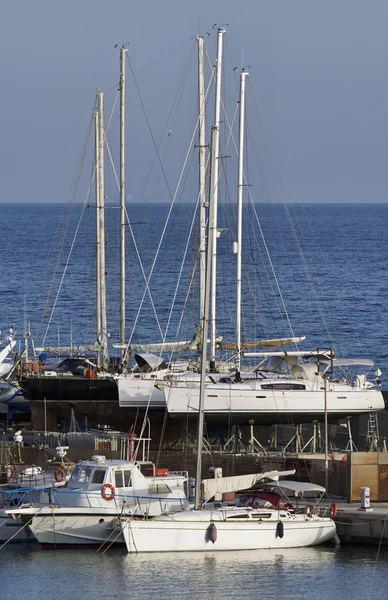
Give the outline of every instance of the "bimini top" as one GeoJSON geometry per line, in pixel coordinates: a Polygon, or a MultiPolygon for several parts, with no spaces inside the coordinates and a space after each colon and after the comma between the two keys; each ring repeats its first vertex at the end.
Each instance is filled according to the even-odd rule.
{"type": "Polygon", "coordinates": [[[268,487],[275,488],[286,491],[291,491],[300,494],[307,492],[318,492],[322,494],[326,492],[325,488],[319,485],[313,483],[285,480],[283,481],[272,481],[265,484],[258,484],[257,488],[258,487],[268,487]]]}

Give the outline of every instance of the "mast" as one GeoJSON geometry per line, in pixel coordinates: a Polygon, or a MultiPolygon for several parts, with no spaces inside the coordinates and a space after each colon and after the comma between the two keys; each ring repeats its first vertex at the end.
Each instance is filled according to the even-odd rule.
{"type": "Polygon", "coordinates": [[[98,90],[98,98],[99,130],[98,134],[99,148],[98,159],[99,181],[99,221],[100,251],[100,282],[101,304],[101,325],[99,337],[102,347],[103,366],[106,368],[108,359],[107,338],[106,294],[105,254],[105,207],[104,184],[104,131],[103,124],[104,94],[98,90]]]}
{"type": "MultiPolygon", "coordinates": [[[[96,336],[98,340],[101,330],[101,284],[100,280],[101,276],[100,253],[100,247],[101,243],[100,234],[100,225],[99,221],[100,217],[99,187],[100,187],[99,154],[99,114],[97,110],[94,115],[95,125],[95,187],[96,209],[96,336]]],[[[101,353],[99,349],[97,353],[97,367],[101,368],[101,353]]]]}
{"type": "MultiPolygon", "coordinates": [[[[210,300],[213,299],[213,284],[215,264],[213,258],[215,254],[216,233],[218,174],[216,159],[218,155],[219,137],[220,102],[221,80],[222,40],[225,30],[218,29],[217,60],[216,102],[215,115],[215,121],[212,131],[212,151],[209,214],[207,233],[208,241],[206,251],[205,276],[204,301],[203,314],[201,325],[202,337],[199,406],[197,441],[195,504],[195,509],[199,509],[201,501],[202,446],[204,419],[204,409],[207,357],[210,300]]],[[[215,353],[215,314],[214,316],[214,336],[212,341],[212,332],[210,344],[210,361],[215,353]]],[[[211,327],[213,331],[213,309],[211,317],[211,327]]]]}
{"type": "Polygon", "coordinates": [[[122,348],[121,353],[123,359],[125,355],[125,63],[126,49],[123,45],[120,50],[120,343],[122,348]]]}
{"type": "Polygon", "coordinates": [[[239,145],[238,168],[238,191],[237,214],[237,240],[235,246],[237,260],[236,269],[236,367],[238,372],[240,370],[241,362],[241,293],[242,279],[241,275],[242,255],[242,219],[243,197],[243,187],[244,147],[244,130],[245,108],[245,79],[248,74],[243,68],[240,74],[240,86],[239,109],[239,145]]]}
{"type": "Polygon", "coordinates": [[[210,204],[209,211],[209,219],[212,223],[212,227],[210,231],[212,252],[211,263],[211,303],[210,326],[210,367],[214,366],[215,361],[216,341],[216,262],[217,250],[216,246],[217,232],[218,181],[219,177],[218,168],[219,143],[220,123],[221,92],[222,58],[223,36],[226,30],[219,28],[217,34],[217,52],[216,75],[215,111],[214,124],[212,130],[211,153],[210,204]]]}
{"type": "Polygon", "coordinates": [[[197,443],[196,472],[195,503],[194,509],[198,510],[201,503],[201,482],[202,460],[202,447],[204,420],[204,403],[207,366],[208,335],[209,321],[210,294],[211,290],[211,274],[212,244],[211,232],[212,228],[211,219],[214,211],[210,210],[207,232],[208,236],[208,242],[206,250],[205,275],[204,301],[203,312],[203,316],[201,324],[202,337],[201,356],[200,384],[199,395],[199,411],[198,420],[197,443]]]}
{"type": "Polygon", "coordinates": [[[205,96],[204,73],[204,37],[197,35],[198,49],[198,92],[199,126],[198,130],[199,134],[198,140],[199,158],[199,219],[200,233],[199,250],[200,272],[200,314],[199,312],[200,323],[203,323],[204,307],[206,264],[205,266],[206,257],[206,165],[205,128],[205,96]]]}

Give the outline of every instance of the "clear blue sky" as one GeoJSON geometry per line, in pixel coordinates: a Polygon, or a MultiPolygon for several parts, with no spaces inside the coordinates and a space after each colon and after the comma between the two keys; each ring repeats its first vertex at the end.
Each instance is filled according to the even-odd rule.
{"type": "MultiPolygon", "coordinates": [[[[265,139],[290,201],[319,202],[329,201],[386,202],[388,187],[388,34],[388,3],[384,0],[330,0],[323,2],[308,0],[200,0],[193,2],[174,0],[136,2],[75,0],[60,3],[46,0],[22,1],[3,4],[0,33],[1,114],[0,160],[0,202],[65,201],[70,198],[77,161],[81,151],[93,104],[96,86],[107,93],[107,106],[112,103],[118,82],[118,54],[113,45],[128,42],[131,61],[136,72],[198,33],[210,32],[209,51],[214,57],[214,24],[227,24],[225,69],[230,69],[234,60],[239,67],[243,46],[244,62],[250,65],[250,83],[265,122],[265,139]]],[[[192,41],[138,74],[138,81],[151,125],[158,139],[162,131],[183,70],[192,49],[192,41]]],[[[137,175],[143,179],[153,158],[149,137],[134,89],[129,81],[129,103],[133,99],[132,116],[128,116],[132,164],[127,166],[128,194],[138,198],[143,184],[136,182],[137,175]]],[[[177,151],[166,157],[166,170],[169,174],[169,162],[176,159],[177,151]]],[[[192,119],[192,107],[189,102],[187,118],[192,119]]],[[[185,117],[183,101],[180,118],[185,117]]]]}

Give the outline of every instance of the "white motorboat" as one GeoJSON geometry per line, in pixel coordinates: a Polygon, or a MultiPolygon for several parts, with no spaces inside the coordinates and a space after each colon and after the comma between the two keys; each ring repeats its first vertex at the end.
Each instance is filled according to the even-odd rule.
{"type": "MultiPolygon", "coordinates": [[[[117,544],[123,543],[121,532],[116,530],[115,519],[120,516],[152,517],[167,511],[181,511],[189,506],[185,488],[187,475],[171,473],[166,469],[157,469],[150,463],[141,464],[130,461],[116,460],[108,461],[102,456],[94,456],[92,460],[77,463],[67,486],[57,490],[50,490],[45,501],[31,501],[31,490],[19,491],[18,502],[19,508],[10,508],[7,513],[28,524],[32,532],[41,545],[48,547],[93,546],[117,544]]],[[[9,497],[15,502],[16,493],[9,497]]]]}
{"type": "Polygon", "coordinates": [[[0,544],[20,542],[35,541],[35,538],[30,528],[20,520],[7,513],[8,509],[26,502],[36,502],[43,503],[49,501],[51,490],[66,485],[67,481],[70,476],[71,467],[62,466],[58,469],[49,471],[43,471],[41,467],[33,465],[29,467],[24,466],[21,470],[9,465],[4,469],[7,476],[7,483],[0,485],[0,544]]]}

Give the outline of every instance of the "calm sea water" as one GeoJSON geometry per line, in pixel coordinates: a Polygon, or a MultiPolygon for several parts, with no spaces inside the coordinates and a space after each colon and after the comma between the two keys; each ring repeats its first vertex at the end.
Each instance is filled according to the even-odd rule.
{"type": "MultiPolygon", "coordinates": [[[[243,289],[243,336],[248,339],[294,335],[307,337],[300,349],[335,346],[338,356],[371,357],[383,372],[388,371],[388,279],[386,267],[388,256],[388,205],[272,205],[262,204],[244,210],[243,289]]],[[[27,321],[35,341],[53,344],[90,343],[95,342],[95,220],[93,207],[30,204],[18,205],[1,204],[1,220],[0,255],[2,274],[0,282],[1,317],[0,326],[4,331],[9,324],[15,323],[21,338],[27,321]]],[[[133,341],[142,342],[193,338],[198,317],[197,227],[193,227],[194,205],[180,203],[172,211],[162,242],[160,242],[168,211],[167,205],[143,205],[129,204],[128,208],[136,247],[127,228],[127,297],[126,331],[133,341]],[[147,293],[144,280],[153,271],[147,293]],[[160,244],[159,254],[154,264],[155,252],[160,244]]],[[[221,205],[219,223],[222,233],[219,242],[217,332],[226,339],[234,339],[235,258],[232,248],[235,237],[235,206],[221,205]]],[[[119,334],[119,248],[118,209],[108,204],[106,246],[108,324],[111,343],[117,342],[119,334]]]]}
{"type": "Polygon", "coordinates": [[[388,549],[349,547],[334,548],[334,546],[276,551],[259,551],[228,553],[194,553],[130,556],[120,550],[111,550],[103,555],[94,551],[43,551],[32,545],[9,545],[0,552],[0,593],[2,600],[13,600],[25,595],[32,600],[50,600],[55,597],[64,600],[79,598],[86,600],[104,597],[116,599],[129,598],[143,599],[153,597],[164,599],[201,599],[224,600],[242,598],[288,599],[333,600],[385,600],[388,596],[387,586],[388,568],[388,549]]]}

